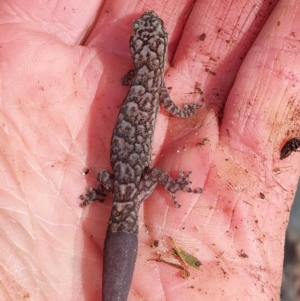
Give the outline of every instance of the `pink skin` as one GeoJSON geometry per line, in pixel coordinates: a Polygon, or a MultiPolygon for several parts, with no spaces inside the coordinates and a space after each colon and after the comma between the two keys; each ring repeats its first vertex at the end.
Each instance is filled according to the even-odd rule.
{"type": "Polygon", "coordinates": [[[146,10],[154,9],[163,20],[169,33],[169,68],[166,73],[166,86],[171,88],[170,93],[175,103],[196,102],[203,103],[196,116],[186,120],[169,116],[164,109],[159,114],[153,148],[153,163],[176,177],[179,171],[192,171],[193,188],[204,187],[202,196],[181,192],[176,195],[182,207],[177,210],[163,188],[159,187],[141,207],[138,257],[129,300],[244,300],[279,300],[285,231],[299,175],[299,153],[292,153],[287,159],[279,160],[280,149],[288,139],[299,135],[300,25],[300,4],[297,0],[267,1],[196,1],[148,1],[131,0],[127,1],[89,1],[88,5],[80,1],[37,2],[12,0],[0,3],[2,25],[0,29],[1,106],[0,205],[1,252],[0,295],[2,300],[19,300],[28,297],[32,300],[101,300],[102,248],[111,206],[111,196],[104,204],[96,203],[85,209],[79,207],[79,195],[85,192],[86,186],[94,185],[97,172],[102,168],[109,169],[109,146],[112,129],[121,103],[129,88],[120,86],[120,79],[132,66],[128,43],[132,22],[146,10]],[[200,270],[190,267],[190,279],[182,279],[180,270],[166,264],[153,261],[158,251],[166,261],[176,260],[171,253],[172,244],[171,236],[178,247],[197,257],[203,264],[200,270]],[[158,249],[149,248],[154,239],[159,239],[158,249]],[[86,176],[81,175],[87,166],[91,172],[86,176]],[[202,33],[207,34],[203,42],[199,37],[202,33]]]}

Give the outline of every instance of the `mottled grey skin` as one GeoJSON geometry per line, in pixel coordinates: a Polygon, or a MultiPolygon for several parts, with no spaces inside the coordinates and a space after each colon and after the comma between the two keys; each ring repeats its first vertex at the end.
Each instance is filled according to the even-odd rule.
{"type": "Polygon", "coordinates": [[[189,173],[180,172],[178,180],[174,180],[165,172],[158,167],[151,168],[151,157],[153,137],[158,110],[161,103],[171,114],[181,117],[189,117],[194,115],[196,110],[199,106],[195,104],[187,104],[181,109],[173,103],[166,89],[163,76],[167,52],[168,35],[163,25],[163,21],[152,11],[147,11],[140,18],[134,21],[132,26],[133,32],[130,39],[130,48],[134,66],[134,72],[130,72],[123,80],[123,84],[132,85],[119,113],[112,135],[110,160],[113,173],[102,170],[98,176],[98,189],[89,188],[87,194],[80,197],[84,201],[81,206],[85,206],[96,200],[104,201],[108,192],[113,193],[113,206],[109,222],[104,245],[103,290],[103,301],[126,301],[131,284],[138,246],[137,236],[138,232],[138,212],[141,204],[153,191],[158,183],[162,184],[170,193],[176,206],[180,207],[176,199],[175,193],[180,190],[197,193],[201,193],[201,188],[193,190],[189,187],[189,173]]]}

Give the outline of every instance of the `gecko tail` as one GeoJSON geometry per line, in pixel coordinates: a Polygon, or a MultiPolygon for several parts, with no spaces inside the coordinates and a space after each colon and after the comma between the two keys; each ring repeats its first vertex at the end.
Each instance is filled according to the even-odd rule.
{"type": "Polygon", "coordinates": [[[107,233],[104,246],[103,274],[102,289],[102,297],[103,301],[127,301],[127,299],[131,285],[137,254],[138,244],[137,234],[126,232],[117,232],[113,233],[107,233]]]}

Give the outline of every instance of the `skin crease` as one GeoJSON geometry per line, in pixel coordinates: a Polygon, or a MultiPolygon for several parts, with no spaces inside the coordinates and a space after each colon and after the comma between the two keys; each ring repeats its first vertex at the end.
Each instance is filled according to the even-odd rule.
{"type": "Polygon", "coordinates": [[[169,68],[166,73],[166,86],[171,88],[171,97],[177,104],[204,101],[196,116],[188,120],[170,117],[162,109],[159,114],[153,145],[153,163],[176,176],[180,170],[191,171],[192,188],[203,187],[201,196],[180,192],[177,196],[182,208],[176,209],[167,193],[160,186],[142,206],[140,213],[139,251],[132,285],[128,300],[279,300],[285,231],[299,175],[299,152],[292,153],[287,159],[279,160],[281,147],[292,137],[299,137],[298,101],[300,73],[299,42],[300,4],[295,0],[250,2],[246,1],[176,1],[90,1],[88,7],[79,1],[47,3],[10,1],[1,3],[2,20],[0,57],[1,83],[1,139],[0,168],[1,172],[0,223],[1,300],[101,300],[102,250],[105,232],[111,208],[111,198],[81,210],[79,197],[87,186],[95,185],[96,174],[101,168],[109,169],[109,148],[111,133],[120,105],[129,89],[120,85],[120,79],[132,66],[128,43],[132,21],[151,8],[162,18],[169,35],[169,68]],[[173,260],[170,250],[172,243],[167,237],[172,237],[178,246],[202,261],[201,271],[190,267],[191,278],[184,280],[176,268],[153,261],[159,251],[165,260],[173,260]],[[155,238],[160,241],[156,250],[148,247],[155,238]],[[91,169],[87,176],[80,175],[87,167],[91,169]],[[202,33],[207,34],[203,42],[199,37],[202,33]]]}

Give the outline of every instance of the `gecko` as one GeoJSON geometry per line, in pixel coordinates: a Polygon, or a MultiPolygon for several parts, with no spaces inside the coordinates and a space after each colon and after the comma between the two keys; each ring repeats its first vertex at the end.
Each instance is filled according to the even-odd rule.
{"type": "Polygon", "coordinates": [[[79,197],[84,202],[79,206],[84,207],[90,204],[95,200],[103,201],[109,192],[113,197],[113,205],[108,224],[104,245],[103,262],[102,295],[103,301],[126,301],[130,290],[138,248],[138,213],[142,202],[148,198],[159,183],[170,193],[176,207],[180,207],[175,194],[179,191],[198,193],[202,192],[201,188],[194,189],[190,188],[191,181],[189,179],[191,172],[180,172],[178,177],[175,181],[170,175],[158,167],[151,167],[151,158],[153,137],[160,104],[172,115],[185,118],[195,115],[199,105],[195,103],[185,104],[181,109],[172,101],[166,88],[164,80],[164,73],[167,53],[168,35],[162,21],[154,11],[146,11],[141,17],[132,23],[132,33],[129,44],[134,67],[123,79],[123,85],[130,85],[129,91],[120,109],[113,131],[111,140],[110,161],[113,172],[101,170],[97,177],[98,188],[88,188],[86,194],[79,197]]]}

